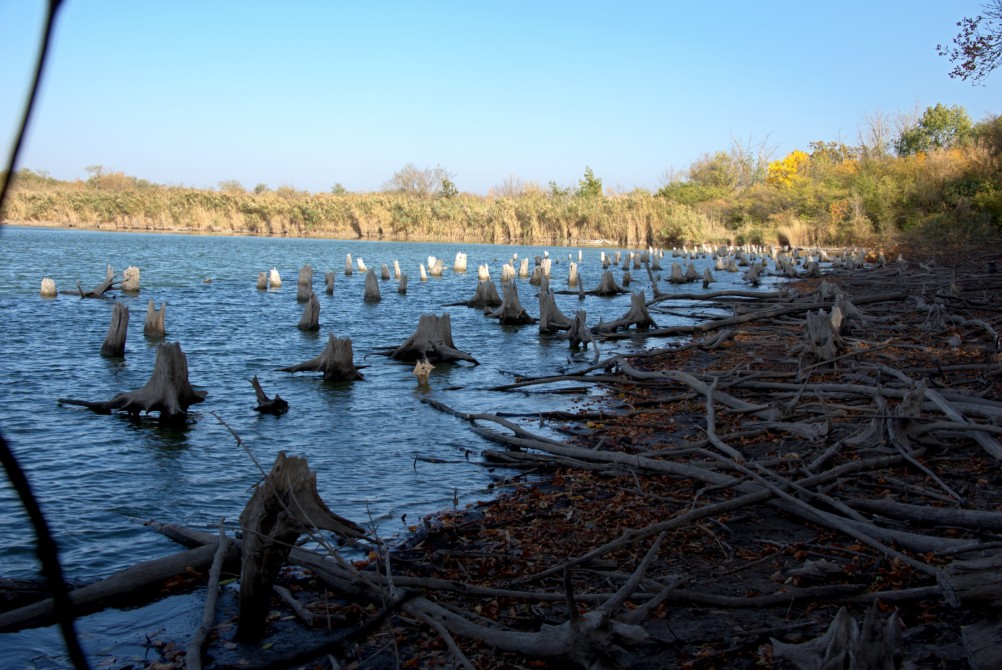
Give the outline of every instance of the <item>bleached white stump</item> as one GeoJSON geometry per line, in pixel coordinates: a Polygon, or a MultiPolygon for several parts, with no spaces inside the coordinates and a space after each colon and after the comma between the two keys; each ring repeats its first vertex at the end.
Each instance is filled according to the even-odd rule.
{"type": "Polygon", "coordinates": [[[50,278],[46,277],[42,279],[40,289],[40,297],[53,298],[57,296],[57,290],[55,282],[50,278]]]}
{"type": "Polygon", "coordinates": [[[271,288],[278,288],[282,286],[282,281],[279,273],[276,268],[273,267],[270,271],[269,278],[269,284],[271,288]]]}
{"type": "Polygon", "coordinates": [[[121,290],[125,293],[135,294],[140,292],[140,268],[133,266],[128,266],[123,272],[123,278],[121,286],[121,290]]]}
{"type": "Polygon", "coordinates": [[[347,254],[346,257],[345,270],[344,272],[346,276],[351,276],[353,273],[353,264],[351,254],[347,254]]]}

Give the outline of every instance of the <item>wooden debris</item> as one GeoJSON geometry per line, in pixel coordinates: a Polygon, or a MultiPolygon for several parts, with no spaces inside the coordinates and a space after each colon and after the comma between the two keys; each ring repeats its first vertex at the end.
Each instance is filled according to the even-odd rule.
{"type": "Polygon", "coordinates": [[[363,375],[357,370],[353,362],[353,355],[350,337],[336,338],[333,334],[329,334],[328,341],[323,351],[314,358],[299,364],[278,369],[280,371],[292,373],[306,371],[317,371],[322,372],[324,381],[348,381],[364,379],[363,375]]]}
{"type": "Polygon", "coordinates": [[[520,303],[518,295],[516,282],[511,281],[502,285],[504,296],[501,304],[495,311],[485,311],[485,315],[491,318],[498,318],[501,324],[509,325],[534,324],[536,320],[527,313],[520,303]]]}
{"type": "Polygon", "coordinates": [[[368,303],[381,302],[381,296],[378,282],[374,270],[367,270],[363,299],[368,303]]]}
{"type": "Polygon", "coordinates": [[[58,294],[55,282],[51,278],[45,277],[41,280],[40,291],[40,296],[46,298],[52,298],[57,297],[58,294]]]}
{"type": "Polygon", "coordinates": [[[318,298],[311,290],[297,327],[301,330],[306,331],[317,331],[321,328],[319,322],[320,304],[318,298]]]}
{"type": "Polygon", "coordinates": [[[151,298],[148,303],[144,325],[144,336],[153,339],[162,338],[166,336],[165,325],[165,315],[167,303],[163,302],[159,310],[156,309],[154,301],[151,298]]]}
{"type": "Polygon", "coordinates": [[[77,285],[78,293],[81,298],[102,298],[107,291],[116,289],[117,279],[111,265],[107,265],[105,279],[93,289],[89,291],[83,289],[78,280],[77,285]]]}
{"type": "Polygon", "coordinates": [[[258,404],[254,409],[260,413],[280,415],[286,413],[289,408],[289,403],[283,399],[276,393],[274,397],[270,399],[263,389],[256,375],[250,381],[255,391],[258,404]]]}
{"type": "Polygon", "coordinates": [[[297,302],[308,302],[314,294],[312,286],[313,278],[313,269],[308,263],[300,269],[297,284],[297,302]]]}
{"type": "Polygon", "coordinates": [[[129,317],[129,311],[127,307],[121,303],[116,302],[114,305],[108,331],[100,352],[103,357],[123,357],[125,352],[125,347],[129,317]]]}
{"type": "Polygon", "coordinates": [[[390,358],[397,360],[410,361],[426,360],[440,362],[450,362],[462,360],[478,365],[478,361],[469,354],[459,350],[455,346],[452,336],[450,315],[446,313],[441,316],[433,315],[421,315],[416,332],[406,341],[389,353],[390,358]]]}
{"type": "Polygon", "coordinates": [[[126,294],[138,294],[140,291],[140,268],[133,266],[128,266],[123,272],[123,277],[121,285],[122,292],[126,294]]]}
{"type": "Polygon", "coordinates": [[[596,333],[609,333],[621,329],[628,329],[632,326],[638,330],[644,330],[657,328],[656,324],[650,315],[646,305],[645,295],[643,291],[631,295],[631,307],[624,316],[617,320],[609,323],[600,322],[596,327],[596,333]]]}

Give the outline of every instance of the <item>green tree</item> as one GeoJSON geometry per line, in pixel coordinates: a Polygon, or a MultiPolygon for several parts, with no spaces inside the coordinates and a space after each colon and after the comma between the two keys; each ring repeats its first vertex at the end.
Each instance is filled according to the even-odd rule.
{"type": "Polygon", "coordinates": [[[253,190],[254,194],[259,195],[267,192],[270,190],[266,183],[258,183],[253,190]]]}
{"type": "Polygon", "coordinates": [[[333,185],[331,189],[331,193],[335,195],[347,195],[348,191],[339,181],[333,185]]]}
{"type": "Polygon", "coordinates": [[[448,178],[442,178],[439,195],[445,198],[450,198],[458,195],[458,190],[454,183],[448,178]]]}
{"type": "Polygon", "coordinates": [[[961,31],[954,37],[952,46],[936,45],[939,55],[947,57],[954,66],[948,76],[978,83],[994,71],[1002,62],[1002,0],[993,0],[982,6],[983,13],[972,18],[965,17],[956,23],[961,31]]]}
{"type": "Polygon", "coordinates": [[[569,197],[572,193],[572,189],[569,187],[560,187],[554,180],[547,183],[550,197],[559,199],[569,197]]]}
{"type": "Polygon", "coordinates": [[[583,177],[579,182],[577,193],[578,197],[601,197],[603,193],[602,181],[601,178],[596,178],[591,168],[586,166],[583,177]]]}
{"type": "Polygon", "coordinates": [[[934,107],[928,107],[917,123],[904,129],[899,136],[897,143],[897,151],[900,157],[942,148],[949,148],[963,143],[971,134],[973,125],[965,109],[956,105],[948,107],[938,102],[934,107]]]}

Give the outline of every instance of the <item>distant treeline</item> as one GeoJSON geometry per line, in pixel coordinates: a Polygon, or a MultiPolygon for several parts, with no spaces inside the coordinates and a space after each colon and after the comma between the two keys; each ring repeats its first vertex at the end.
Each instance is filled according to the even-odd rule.
{"type": "Polygon", "coordinates": [[[223,182],[217,190],[157,185],[122,173],[90,168],[91,178],[67,183],[27,169],[17,171],[3,220],[8,223],[36,223],[106,229],[384,240],[426,240],[494,243],[579,245],[598,239],[625,246],[670,246],[696,242],[732,243],[861,244],[911,233],[955,239],[998,236],[1002,229],[1002,116],[972,124],[962,108],[935,106],[892,139],[875,130],[869,141],[852,146],[839,142],[818,142],[773,162],[742,146],[704,156],[655,192],[639,189],[624,194],[602,190],[601,180],[587,168],[578,188],[541,187],[511,179],[487,196],[459,193],[446,176],[438,188],[413,192],[404,187],[373,193],[348,193],[339,184],[329,193],[308,193],[289,188],[269,189],[261,184],[250,193],[234,182],[223,182]]]}

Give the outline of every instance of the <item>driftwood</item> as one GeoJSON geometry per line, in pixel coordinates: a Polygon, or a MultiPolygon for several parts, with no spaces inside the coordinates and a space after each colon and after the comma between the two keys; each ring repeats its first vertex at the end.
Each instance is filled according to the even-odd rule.
{"type": "Polygon", "coordinates": [[[189,383],[187,361],[179,343],[165,343],[158,345],[154,367],[151,377],[141,389],[121,393],[107,401],[90,401],[59,398],[59,404],[84,406],[98,413],[107,414],[114,410],[124,411],[133,416],[158,412],[160,423],[183,421],[187,418],[187,410],[190,405],[203,402],[208,392],[194,390],[189,383]]]}
{"type": "Polygon", "coordinates": [[[353,362],[353,356],[351,340],[349,337],[337,338],[331,333],[323,351],[318,356],[299,364],[278,369],[280,371],[292,373],[306,371],[318,371],[323,373],[323,380],[328,381],[363,380],[363,376],[356,368],[353,362]]]}
{"type": "Polygon", "coordinates": [[[485,311],[485,316],[498,319],[501,324],[509,325],[534,324],[536,320],[527,313],[520,303],[518,295],[516,282],[511,281],[503,285],[503,292],[504,296],[501,304],[496,310],[490,311],[485,311]]]}
{"type": "Polygon", "coordinates": [[[165,323],[166,302],[162,303],[160,310],[156,310],[154,301],[151,299],[148,303],[144,325],[144,336],[153,339],[162,338],[166,336],[165,323]]]}
{"type": "Polygon", "coordinates": [[[452,336],[450,315],[446,313],[440,317],[436,315],[421,315],[416,332],[406,341],[388,354],[391,359],[407,361],[416,361],[425,360],[439,362],[467,361],[479,366],[478,361],[469,354],[459,350],[455,346],[452,336]]]}
{"type": "Polygon", "coordinates": [[[225,560],[230,544],[221,522],[219,539],[209,572],[209,577],[206,592],[206,599],[201,623],[190,641],[185,653],[186,670],[202,670],[201,657],[204,651],[204,646],[214,626],[220,579],[225,560]]]}
{"type": "Polygon", "coordinates": [[[313,278],[313,269],[308,263],[300,269],[297,284],[297,302],[307,302],[314,293],[312,286],[313,278]]]}
{"type": "Polygon", "coordinates": [[[250,381],[255,391],[256,397],[258,404],[254,409],[262,413],[279,415],[287,412],[289,408],[289,404],[276,393],[274,397],[270,399],[263,389],[256,375],[250,381]]]}
{"type": "Polygon", "coordinates": [[[631,295],[631,307],[624,316],[617,320],[609,323],[600,322],[595,329],[595,333],[609,333],[621,329],[628,329],[634,325],[638,331],[657,328],[656,324],[650,315],[646,305],[645,295],[643,291],[631,295]]]}
{"type": "Polygon", "coordinates": [[[105,279],[93,289],[89,291],[83,289],[79,281],[77,283],[78,294],[82,298],[102,298],[107,291],[116,289],[117,278],[111,265],[107,265],[105,279]]]}
{"type": "Polygon", "coordinates": [[[308,331],[316,331],[320,329],[319,319],[320,307],[319,299],[311,290],[297,327],[301,330],[308,331]]]}
{"type": "Polygon", "coordinates": [[[368,303],[377,302],[381,300],[379,285],[374,270],[369,269],[366,274],[363,300],[368,303]]]}
{"type": "Polygon", "coordinates": [[[108,331],[100,352],[103,357],[123,357],[125,352],[125,347],[129,317],[129,310],[123,304],[116,302],[113,309],[108,331]]]}
{"type": "Polygon", "coordinates": [[[365,530],[353,522],[333,513],[317,493],[316,474],[310,471],[305,458],[287,457],[284,452],[280,452],[268,476],[256,488],[240,517],[244,540],[241,566],[238,638],[245,641],[256,641],[264,634],[270,597],[277,574],[300,535],[313,529],[327,530],[346,538],[366,538],[365,530]]]}

